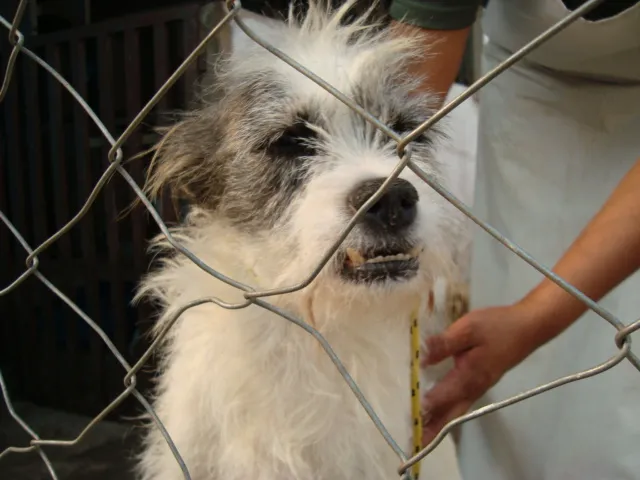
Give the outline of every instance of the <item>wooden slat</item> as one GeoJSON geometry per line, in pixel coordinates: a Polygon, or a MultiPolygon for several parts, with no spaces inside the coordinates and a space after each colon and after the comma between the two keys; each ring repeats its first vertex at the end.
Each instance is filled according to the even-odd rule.
{"type": "MultiPolygon", "coordinates": [[[[162,87],[170,75],[168,41],[168,34],[166,22],[159,22],[153,25],[154,73],[154,86],[156,91],[162,87]]],[[[157,203],[157,207],[161,216],[165,222],[172,222],[175,218],[173,207],[166,192],[165,192],[157,203]]],[[[166,94],[159,101],[155,109],[156,114],[155,117],[157,121],[164,117],[168,112],[171,107],[169,103],[169,98],[166,94]]]]}
{"type": "MultiPolygon", "coordinates": [[[[80,186],[79,193],[82,205],[93,189],[94,177],[92,173],[91,154],[89,144],[89,117],[82,107],[76,102],[74,102],[73,114],[74,138],[77,172],[77,181],[80,186]]],[[[72,84],[82,98],[87,99],[86,47],[84,40],[77,40],[71,44],[72,84]]],[[[79,225],[81,230],[81,238],[83,258],[94,260],[96,256],[94,221],[94,215],[88,214],[79,225]]]]}
{"type": "MultiPolygon", "coordinates": [[[[134,119],[142,107],[141,95],[140,56],[140,30],[128,29],[124,35],[125,56],[124,64],[126,91],[126,114],[128,123],[134,119]]],[[[136,271],[142,273],[144,269],[146,227],[146,222],[142,206],[138,205],[125,220],[131,224],[132,229],[133,253],[134,267],[136,271]]],[[[116,344],[123,350],[127,349],[131,328],[127,318],[120,318],[116,325],[116,344]]],[[[139,153],[142,149],[142,142],[141,127],[139,126],[127,141],[127,150],[130,155],[139,153]]],[[[138,159],[128,164],[128,170],[138,185],[143,185],[144,181],[143,163],[142,159],[138,159]]],[[[130,199],[135,199],[135,193],[130,191],[130,199]]]]}
{"type": "MultiPolygon", "coordinates": [[[[5,172],[9,166],[9,154],[4,155],[6,150],[3,147],[0,151],[0,209],[5,215],[9,215],[8,194],[8,178],[5,172]]],[[[8,262],[10,257],[10,251],[9,240],[11,235],[8,229],[0,221],[0,258],[4,259],[4,262],[8,262]]],[[[2,118],[0,133],[0,145],[8,145],[9,138],[6,127],[8,122],[5,114],[2,118]]],[[[9,52],[7,47],[4,44],[0,49],[0,65],[6,65],[8,60],[9,52]]],[[[15,90],[10,83],[8,96],[15,90]]],[[[3,104],[3,110],[6,109],[6,104],[3,104]]],[[[4,274],[2,278],[4,281],[4,274]]]]}
{"type": "MultiPolygon", "coordinates": [[[[54,197],[53,202],[55,206],[54,211],[56,229],[61,228],[74,216],[69,207],[67,177],[68,164],[65,152],[65,137],[62,100],[63,88],[58,81],[51,77],[47,77],[48,102],[49,110],[50,151],[47,159],[51,166],[54,197]]],[[[61,61],[60,57],[62,44],[55,44],[46,46],[45,59],[56,71],[61,71],[61,61]]],[[[68,258],[72,257],[70,235],[66,234],[57,241],[60,248],[60,253],[63,258],[68,258]]]]}
{"type": "MultiPolygon", "coordinates": [[[[103,322],[99,299],[98,283],[100,270],[97,265],[96,242],[94,226],[95,210],[88,213],[79,225],[81,237],[82,263],[86,268],[81,275],[72,275],[76,278],[82,278],[88,306],[87,312],[100,326],[103,322]]],[[[80,204],[83,204],[92,191],[95,177],[94,169],[98,169],[100,165],[93,165],[89,143],[89,117],[78,103],[74,102],[73,116],[74,134],[74,145],[76,157],[77,179],[79,187],[80,204]]],[[[79,399],[80,403],[85,402],[92,406],[101,404],[104,393],[101,382],[97,381],[101,374],[104,346],[99,337],[91,332],[90,341],[90,362],[76,362],[77,374],[76,379],[80,386],[79,390],[84,392],[85,398],[79,399]]],[[[86,45],[84,40],[79,39],[71,43],[72,84],[82,98],[87,99],[87,80],[86,45]]],[[[69,343],[74,351],[78,346],[78,323],[74,323],[70,331],[69,343]]],[[[74,287],[74,283],[66,282],[74,287]]]]}
{"type": "MultiPolygon", "coordinates": [[[[19,100],[19,93],[22,58],[18,57],[13,78],[0,111],[4,113],[7,141],[7,150],[9,158],[6,182],[6,194],[11,206],[10,210],[4,212],[19,232],[26,236],[26,229],[27,221],[25,199],[22,193],[22,189],[25,184],[25,155],[21,144],[22,129],[19,100]]],[[[20,292],[23,287],[19,287],[6,297],[11,303],[12,308],[5,318],[12,324],[13,328],[9,343],[13,351],[12,357],[16,366],[16,373],[18,378],[29,378],[30,369],[35,368],[33,358],[25,354],[20,347],[28,343],[32,340],[29,323],[16,321],[24,314],[24,307],[20,292]]],[[[14,281],[25,269],[24,259],[28,256],[17,241],[12,241],[12,260],[8,269],[9,281],[14,281]]],[[[37,390],[37,386],[30,382],[26,382],[22,386],[25,395],[33,396],[37,390]]]]}
{"type": "MultiPolygon", "coordinates": [[[[161,88],[168,78],[170,74],[169,70],[168,53],[167,27],[164,22],[159,22],[153,24],[153,39],[154,61],[154,86],[156,91],[161,88]]],[[[157,112],[161,114],[166,111],[168,107],[168,102],[165,94],[159,101],[155,108],[157,112]]]]}
{"type": "Polygon", "coordinates": [[[42,134],[41,130],[42,118],[39,106],[38,75],[38,65],[31,61],[24,61],[23,66],[23,78],[25,89],[25,97],[26,116],[25,129],[27,153],[23,160],[29,171],[29,183],[28,190],[31,194],[31,211],[27,212],[27,217],[32,223],[34,236],[31,240],[33,248],[48,238],[53,232],[47,232],[47,206],[44,194],[45,183],[44,160],[42,145],[42,134]]]}
{"type": "MultiPolygon", "coordinates": [[[[21,120],[18,89],[19,79],[14,77],[11,85],[4,100],[5,123],[7,131],[7,148],[10,160],[7,184],[7,189],[11,205],[11,211],[7,212],[11,221],[21,234],[26,237],[27,233],[27,216],[25,199],[22,193],[25,182],[25,170],[26,156],[21,143],[23,133],[21,120]]],[[[23,58],[18,57],[14,72],[16,76],[21,72],[20,65],[25,62],[23,58]]],[[[16,249],[17,257],[23,259],[27,255],[20,246],[16,249]]]]}
{"type": "MultiPolygon", "coordinates": [[[[75,214],[70,208],[68,198],[68,184],[67,180],[69,167],[65,150],[65,127],[62,95],[66,94],[59,82],[52,77],[47,76],[47,86],[50,148],[47,158],[52,174],[49,180],[52,184],[55,224],[57,230],[65,225],[75,214]]],[[[74,358],[72,345],[77,341],[77,321],[76,314],[69,310],[68,306],[59,301],[59,307],[62,311],[60,328],[64,331],[68,348],[54,352],[56,360],[56,371],[54,391],[61,393],[57,396],[73,391],[77,378],[76,366],[79,362],[74,358]]],[[[45,59],[57,72],[62,72],[61,57],[62,44],[50,44],[45,47],[45,59]]],[[[70,232],[60,238],[57,242],[59,246],[59,258],[64,262],[72,259],[71,236],[70,232]]],[[[65,283],[60,281],[57,270],[47,270],[52,272],[51,278],[59,289],[73,299],[75,290],[65,283]]],[[[55,403],[63,406],[68,400],[61,396],[55,403]]]]}
{"type": "MultiPolygon", "coordinates": [[[[8,201],[12,186],[15,180],[10,173],[20,166],[10,160],[16,157],[19,146],[15,135],[20,126],[14,119],[18,112],[15,106],[18,87],[14,79],[0,108],[3,118],[0,144],[7,146],[0,150],[0,210],[17,225],[12,211],[10,210],[8,201]]],[[[9,366],[4,371],[6,382],[10,382],[10,377],[19,377],[24,373],[20,356],[21,335],[22,328],[20,322],[14,321],[18,316],[18,297],[12,293],[0,298],[0,315],[2,327],[2,335],[3,341],[1,351],[3,364],[9,366]]],[[[0,270],[0,289],[7,287],[18,275],[17,260],[25,257],[24,251],[17,244],[8,228],[0,221],[0,256],[3,266],[0,270]]],[[[7,47],[1,49],[0,65],[6,65],[9,54],[7,47]]],[[[25,264],[20,261],[20,269],[25,264]]]]}
{"type": "MultiPolygon", "coordinates": [[[[99,89],[99,115],[106,128],[115,139],[118,135],[115,131],[115,119],[113,91],[114,78],[113,69],[112,37],[106,35],[98,37],[98,67],[99,89]]],[[[109,219],[109,227],[107,230],[107,243],[110,256],[117,255],[119,251],[118,225],[115,221],[117,214],[117,206],[114,189],[112,185],[107,185],[103,190],[103,195],[106,202],[106,208],[109,219]]],[[[111,146],[105,143],[101,165],[102,170],[108,168],[108,153],[111,146]]]]}
{"type": "MultiPolygon", "coordinates": [[[[27,151],[27,160],[29,167],[29,188],[31,200],[31,209],[27,214],[33,221],[34,240],[31,244],[34,248],[55,232],[47,229],[49,221],[47,205],[45,197],[45,182],[52,182],[45,170],[45,162],[48,156],[44,153],[42,143],[42,130],[43,118],[40,106],[40,94],[38,86],[39,67],[32,60],[23,64],[25,92],[26,119],[25,128],[27,151]]],[[[26,302],[23,312],[30,326],[33,340],[38,352],[36,358],[40,379],[38,383],[38,397],[46,398],[55,395],[60,389],[57,381],[61,371],[57,368],[56,341],[54,318],[54,306],[57,302],[54,294],[34,278],[29,285],[33,301],[26,302]]],[[[57,241],[40,255],[40,269],[45,270],[46,260],[60,247],[57,241]]]]}
{"type": "MultiPolygon", "coordinates": [[[[182,27],[181,31],[182,35],[182,53],[180,61],[182,61],[189,56],[197,45],[198,41],[198,19],[194,17],[185,19],[182,23],[182,27]]],[[[184,108],[188,108],[196,90],[196,82],[198,70],[198,61],[193,61],[184,73],[183,77],[184,85],[183,91],[184,93],[184,108]]]]}
{"type": "MultiPolygon", "coordinates": [[[[0,256],[5,266],[4,271],[0,270],[0,284],[0,289],[4,288],[10,280],[8,273],[10,269],[10,263],[12,259],[10,243],[12,235],[6,226],[0,221],[0,256]]],[[[7,217],[10,213],[8,199],[8,186],[9,178],[6,173],[9,168],[9,154],[5,148],[0,148],[0,209],[7,217]]],[[[9,144],[7,115],[3,115],[2,120],[0,134],[0,145],[7,145],[9,144]]],[[[0,65],[6,65],[9,53],[7,48],[0,48],[0,65]]],[[[10,85],[7,96],[12,95],[16,88],[10,85]]],[[[1,108],[8,112],[7,104],[5,103],[1,108]]]]}
{"type": "MultiPolygon", "coordinates": [[[[0,282],[8,282],[8,276],[6,275],[11,268],[11,263],[12,257],[10,245],[12,235],[7,227],[0,220],[0,258],[5,268],[0,269],[0,282]]],[[[8,189],[8,180],[4,172],[8,170],[9,160],[8,155],[4,155],[4,149],[0,149],[0,209],[7,217],[9,214],[9,206],[7,201],[8,189]]],[[[0,144],[4,144],[9,141],[2,135],[0,138],[0,144]]],[[[0,290],[6,286],[5,283],[0,283],[0,290]]]]}
{"type": "MultiPolygon", "coordinates": [[[[108,131],[116,138],[118,136],[115,130],[115,119],[113,89],[114,82],[112,37],[107,35],[98,36],[98,68],[99,90],[99,115],[108,131]]],[[[105,201],[107,218],[101,220],[107,223],[107,238],[108,258],[116,262],[119,260],[120,247],[117,203],[116,198],[115,184],[119,179],[115,176],[103,190],[102,194],[105,201]]],[[[118,272],[110,281],[110,304],[113,309],[112,318],[104,318],[103,329],[108,322],[114,324],[124,319],[125,315],[123,300],[123,286],[118,272]]],[[[101,165],[102,169],[106,169],[108,165],[108,152],[111,147],[107,144],[103,149],[101,165]]],[[[105,387],[110,394],[115,384],[115,380],[106,375],[102,377],[105,387]]],[[[102,362],[103,369],[110,368],[111,359],[108,364],[102,362]]]]}

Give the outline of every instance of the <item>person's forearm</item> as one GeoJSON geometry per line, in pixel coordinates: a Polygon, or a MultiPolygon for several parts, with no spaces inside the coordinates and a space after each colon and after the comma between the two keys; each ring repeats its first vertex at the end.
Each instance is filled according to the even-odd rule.
{"type": "Polygon", "coordinates": [[[465,50],[467,40],[471,27],[454,30],[437,30],[427,29],[404,23],[394,21],[398,34],[421,38],[425,48],[425,55],[410,66],[410,73],[423,78],[420,90],[434,93],[441,97],[440,104],[444,100],[458,73],[465,50]]]}
{"type": "Polygon", "coordinates": [[[410,73],[424,78],[419,90],[438,95],[442,104],[459,71],[471,28],[475,22],[481,5],[481,0],[391,0],[389,12],[396,30],[399,34],[419,38],[424,47],[424,55],[410,66],[410,73]]]}
{"type": "MultiPolygon", "coordinates": [[[[600,211],[591,221],[553,269],[555,273],[595,301],[599,300],[615,287],[640,268],[640,158],[619,184],[600,211]]],[[[588,307],[558,286],[546,277],[540,284],[523,299],[520,303],[536,312],[532,333],[537,343],[542,344],[558,335],[582,315],[588,307]]]]}

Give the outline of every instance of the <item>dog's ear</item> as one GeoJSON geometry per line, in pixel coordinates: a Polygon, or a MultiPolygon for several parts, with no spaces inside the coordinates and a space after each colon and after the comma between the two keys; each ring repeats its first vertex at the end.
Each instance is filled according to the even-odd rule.
{"type": "Polygon", "coordinates": [[[144,192],[152,199],[156,198],[164,191],[168,191],[174,200],[185,200],[189,203],[209,209],[215,209],[224,190],[225,182],[224,165],[219,157],[222,135],[221,121],[215,113],[207,109],[202,111],[189,113],[173,126],[159,129],[162,137],[152,150],[153,156],[147,171],[147,179],[144,192]]]}

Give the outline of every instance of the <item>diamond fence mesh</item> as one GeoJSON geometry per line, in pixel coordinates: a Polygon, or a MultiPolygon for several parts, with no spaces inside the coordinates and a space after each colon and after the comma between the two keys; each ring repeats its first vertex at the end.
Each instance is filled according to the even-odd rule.
{"type": "Polygon", "coordinates": [[[603,0],[590,0],[516,52],[498,66],[477,80],[461,94],[408,135],[400,136],[335,88],[255,34],[237,17],[241,7],[239,0],[230,0],[223,18],[185,59],[116,139],[85,100],[59,72],[24,45],[24,36],[19,29],[28,1],[21,0],[11,22],[0,16],[0,23],[7,29],[11,52],[6,64],[0,94],[0,105],[4,100],[11,83],[18,55],[24,55],[48,72],[70,93],[109,143],[108,165],[81,208],[71,220],[35,248],[28,244],[4,212],[0,211],[0,219],[26,252],[25,271],[0,291],[0,296],[9,295],[32,276],[36,278],[83,320],[92,329],[121,365],[124,372],[122,392],[85,426],[75,439],[43,439],[24,422],[12,407],[10,394],[0,371],[0,385],[5,402],[12,417],[32,439],[27,446],[10,446],[0,453],[0,462],[5,455],[37,452],[53,479],[59,478],[43,447],[62,448],[74,446],[83,440],[89,431],[127,398],[134,397],[146,411],[164,437],[181,469],[185,479],[190,479],[189,471],[171,438],[151,406],[138,389],[136,375],[150,358],[156,347],[182,313],[192,307],[209,302],[225,309],[242,309],[254,304],[279,315],[302,328],[318,341],[390,447],[398,454],[398,475],[410,479],[410,468],[435,449],[451,430],[461,424],[569,383],[600,374],[626,359],[640,371],[640,360],[630,350],[630,334],[640,328],[640,320],[628,325],[558,276],[473,213],[468,207],[411,160],[411,142],[489,82],[551,37],[598,5],[603,0]],[[580,301],[615,328],[613,339],[619,351],[607,361],[592,368],[564,377],[470,412],[447,424],[430,444],[413,456],[408,456],[389,433],[330,345],[318,331],[300,319],[267,302],[270,296],[290,293],[302,289],[312,282],[335,252],[358,220],[383,194],[388,186],[405,168],[409,169],[502,245],[580,301]],[[174,238],[156,209],[124,166],[123,145],[154,107],[224,26],[233,21],[256,43],[309,78],[397,142],[398,163],[387,179],[373,196],[359,209],[317,266],[303,281],[285,288],[259,291],[224,275],[203,262],[174,238]],[[232,305],[219,298],[203,298],[185,305],[175,314],[158,337],[133,365],[129,364],[102,328],[39,271],[39,256],[76,225],[91,208],[100,192],[115,174],[121,176],[137,196],[172,246],[213,277],[244,292],[245,302],[232,305]]]}

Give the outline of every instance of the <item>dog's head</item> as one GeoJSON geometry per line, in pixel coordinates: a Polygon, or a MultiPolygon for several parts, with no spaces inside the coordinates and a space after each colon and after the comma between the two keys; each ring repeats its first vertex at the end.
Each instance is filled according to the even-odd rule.
{"type": "MultiPolygon", "coordinates": [[[[237,255],[278,283],[288,285],[301,280],[316,266],[354,214],[380,186],[398,162],[396,143],[321,87],[240,33],[240,40],[216,70],[217,100],[190,114],[170,130],[159,145],[148,189],[152,194],[167,186],[237,233],[236,238],[242,238],[237,255]]],[[[407,134],[432,114],[435,98],[425,93],[414,93],[418,80],[407,75],[407,62],[424,53],[424,45],[389,31],[365,27],[363,18],[344,26],[342,21],[349,5],[331,14],[313,4],[304,19],[268,26],[244,20],[258,35],[345,94],[399,134],[407,134]]],[[[364,215],[323,270],[319,281],[329,281],[344,288],[398,288],[429,276],[447,248],[446,225],[450,222],[442,199],[408,169],[364,215]]],[[[430,130],[411,144],[412,160],[429,173],[438,176],[437,164],[433,157],[434,131],[430,130]]]]}

